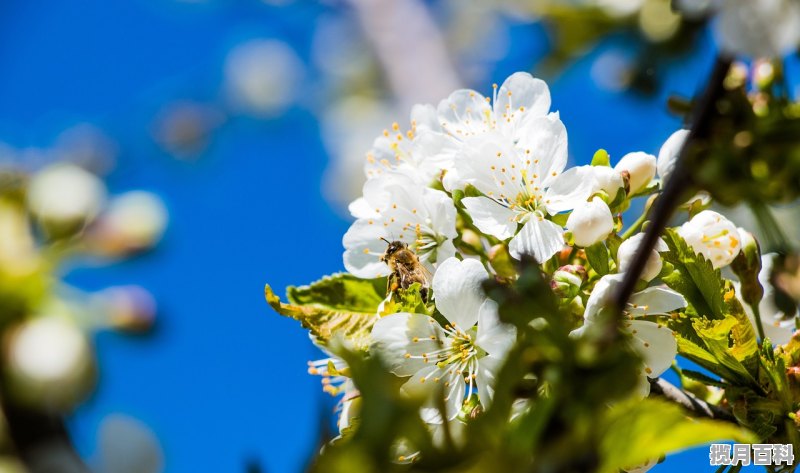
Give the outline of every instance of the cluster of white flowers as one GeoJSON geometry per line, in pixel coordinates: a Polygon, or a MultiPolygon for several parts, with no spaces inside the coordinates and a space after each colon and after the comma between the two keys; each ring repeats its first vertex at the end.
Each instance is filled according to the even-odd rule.
{"type": "MultiPolygon", "coordinates": [[[[399,241],[412,251],[431,275],[432,301],[445,322],[426,314],[403,312],[385,314],[381,306],[371,333],[370,353],[378,353],[396,376],[407,378],[401,390],[403,394],[427,400],[421,416],[435,430],[444,422],[460,423],[474,406],[488,407],[493,398],[495,376],[516,339],[516,329],[499,321],[496,304],[484,295],[481,283],[493,277],[509,279],[496,268],[493,255],[499,246],[516,260],[528,254],[543,264],[589,264],[586,254],[598,246],[612,248],[611,237],[618,243],[604,273],[592,272],[590,279],[562,267],[560,284],[576,288],[566,292],[583,311],[583,324],[572,333],[579,338],[595,323],[602,308],[609,305],[643,239],[637,228],[617,236],[623,226],[622,215],[632,199],[653,194],[669,179],[688,132],[681,129],[666,140],[657,157],[643,152],[628,153],[613,166],[601,160],[591,165],[568,167],[567,132],[557,112],[550,112],[551,99],[547,84],[525,73],[516,73],[494,90],[492,99],[471,90],[457,90],[436,106],[422,105],[413,108],[410,129],[404,133],[396,123],[377,138],[366,159],[364,194],[348,207],[355,220],[343,238],[345,268],[360,279],[387,276],[396,270],[385,262],[386,243],[399,241]],[[435,395],[445,398],[446,413],[436,414],[435,395]],[[478,236],[467,242],[466,233],[478,236]]],[[[646,397],[650,385],[647,379],[659,376],[671,366],[678,351],[674,333],[657,321],[688,306],[683,296],[663,285],[658,278],[664,268],[661,254],[669,250],[660,239],[640,276],[640,290],[631,297],[624,313],[632,346],[643,357],[639,394],[646,397]]],[[[692,218],[675,230],[689,246],[718,269],[730,265],[740,252],[742,237],[732,222],[707,207],[708,197],[698,196],[692,218]]],[[[345,394],[340,425],[347,426],[357,413],[358,392],[352,382],[338,375],[346,370],[342,361],[334,358],[314,363],[310,371],[323,375],[328,392],[345,394]]],[[[403,459],[414,458],[413,449],[404,449],[403,459]]]]}

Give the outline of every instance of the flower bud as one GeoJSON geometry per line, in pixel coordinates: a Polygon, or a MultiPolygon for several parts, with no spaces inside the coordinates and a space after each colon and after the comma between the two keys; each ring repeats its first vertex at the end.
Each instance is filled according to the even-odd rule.
{"type": "Polygon", "coordinates": [[[664,143],[660,149],[658,156],[656,165],[658,174],[662,180],[662,184],[666,183],[670,175],[673,171],[677,162],[680,152],[689,133],[689,130],[682,129],[673,133],[664,143]]]}
{"type": "Polygon", "coordinates": [[[704,210],[678,228],[678,233],[693,249],[697,253],[701,254],[710,261],[715,269],[729,265],[739,253],[741,248],[738,231],[732,222],[718,213],[710,210],[704,210]]]}
{"type": "Polygon", "coordinates": [[[152,193],[143,191],[131,191],[116,197],[112,200],[106,212],[102,214],[90,232],[90,241],[93,248],[98,252],[112,256],[116,256],[147,249],[155,246],[162,237],[167,225],[168,215],[166,208],[160,199],[152,193]]]}
{"type": "Polygon", "coordinates": [[[84,225],[95,218],[103,206],[106,194],[106,190],[102,182],[94,175],[77,166],[70,164],[57,164],[46,168],[33,176],[28,187],[27,202],[31,211],[42,223],[51,234],[60,235],[77,231],[84,225]]]}
{"type": "Polygon", "coordinates": [[[560,297],[572,299],[577,295],[580,289],[586,274],[585,268],[580,265],[567,265],[558,269],[553,275],[551,282],[551,287],[556,294],[560,297]]]}
{"type": "Polygon", "coordinates": [[[83,399],[89,392],[93,384],[94,366],[92,353],[86,337],[76,326],[65,319],[54,317],[45,317],[26,321],[13,332],[9,343],[6,347],[7,381],[12,395],[20,402],[47,410],[66,411],[83,399]]]}
{"type": "Polygon", "coordinates": [[[586,202],[575,209],[570,215],[566,223],[566,228],[572,232],[575,243],[580,246],[587,247],[604,239],[613,231],[614,225],[613,217],[607,204],[600,198],[594,197],[591,202],[586,202]]]}
{"type": "Polygon", "coordinates": [[[608,152],[604,149],[598,149],[594,154],[591,163],[592,166],[605,167],[610,167],[610,161],[608,152]]]}
{"type": "Polygon", "coordinates": [[[740,288],[742,300],[751,306],[759,303],[764,294],[764,290],[759,281],[758,277],[761,270],[761,257],[759,244],[752,234],[740,227],[738,230],[741,241],[742,250],[736,257],[731,264],[731,268],[738,277],[741,285],[740,288]]]}
{"type": "Polygon", "coordinates": [[[624,188],[624,183],[623,178],[620,172],[609,167],[603,166],[598,166],[596,167],[592,167],[593,174],[596,181],[597,190],[605,192],[612,201],[615,197],[620,189],[624,188]]]}
{"type": "Polygon", "coordinates": [[[108,323],[115,329],[128,332],[144,332],[150,329],[154,324],[156,312],[156,302],[152,295],[144,288],[137,286],[119,286],[105,289],[94,296],[94,300],[99,304],[101,311],[108,314],[108,323]]]}
{"type": "MultiPolygon", "coordinates": [[[[644,233],[640,233],[621,243],[617,252],[618,268],[619,272],[624,272],[628,270],[639,248],[644,237],[644,233]]],[[[654,249],[652,249],[643,270],[640,275],[640,279],[648,282],[655,278],[661,271],[663,264],[659,251],[667,251],[667,247],[663,240],[659,238],[654,249]]]]}
{"type": "Polygon", "coordinates": [[[467,228],[461,232],[461,244],[458,248],[469,254],[475,255],[480,253],[483,249],[483,244],[480,235],[472,230],[467,228]]]}
{"type": "Polygon", "coordinates": [[[656,174],[656,158],[649,154],[642,152],[633,152],[625,155],[617,164],[614,168],[617,172],[627,171],[629,174],[629,185],[630,187],[629,194],[635,194],[647,187],[656,174]]]}
{"type": "Polygon", "coordinates": [[[517,276],[516,266],[510,254],[506,245],[502,244],[497,244],[490,249],[488,255],[490,264],[498,276],[505,278],[513,278],[517,276]]]}

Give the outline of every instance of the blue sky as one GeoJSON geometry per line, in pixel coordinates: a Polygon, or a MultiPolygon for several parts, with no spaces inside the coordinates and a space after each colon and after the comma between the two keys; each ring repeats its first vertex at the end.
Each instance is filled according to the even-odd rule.
{"type": "MultiPolygon", "coordinates": [[[[314,22],[328,7],[301,1],[281,8],[247,0],[195,4],[163,0],[7,1],[0,6],[0,140],[18,148],[48,146],[65,126],[84,121],[99,126],[119,143],[118,165],[107,179],[113,193],[140,187],[161,194],[171,211],[171,226],[160,248],[140,258],[112,266],[70,270],[68,281],[90,291],[114,284],[139,283],[153,292],[161,308],[156,332],[144,338],[102,332],[96,338],[101,374],[98,392],[70,418],[70,427],[81,453],[91,457],[98,425],[106,414],[119,412],[135,416],[148,424],[163,441],[169,472],[240,472],[251,458],[260,462],[268,472],[298,472],[313,449],[320,416],[329,414],[332,404],[305,371],[305,361],[318,356],[300,326],[271,312],[263,300],[263,284],[269,282],[275,289],[311,281],[341,269],[341,236],[349,224],[324,202],[319,184],[328,161],[315,115],[298,106],[276,121],[236,117],[216,135],[207,153],[195,162],[179,161],[163,153],[148,136],[152,118],[166,99],[214,100],[217,95],[225,53],[245,37],[275,38],[290,43],[302,58],[307,58],[314,22]]],[[[587,162],[598,147],[606,148],[616,160],[628,151],[657,152],[661,142],[680,125],[663,107],[667,93],[691,94],[710,66],[711,48],[707,40],[696,54],[675,60],[666,71],[663,90],[655,98],[604,91],[593,86],[588,73],[594,53],[566,70],[551,83],[554,103],[569,131],[571,157],[575,163],[587,162]]],[[[529,69],[544,53],[543,33],[540,28],[520,24],[512,29],[512,48],[504,59],[492,67],[492,79],[498,82],[513,71],[529,69]]],[[[658,471],[685,468],[700,472],[707,463],[707,448],[680,455],[658,471]]],[[[608,39],[599,51],[627,48],[623,37],[608,39]]],[[[486,93],[489,84],[470,84],[486,93]]]]}

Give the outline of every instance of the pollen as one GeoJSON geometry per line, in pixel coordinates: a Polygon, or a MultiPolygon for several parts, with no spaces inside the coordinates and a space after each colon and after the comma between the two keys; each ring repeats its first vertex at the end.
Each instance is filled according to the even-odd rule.
{"type": "Polygon", "coordinates": [[[397,122],[393,122],[392,125],[392,130],[397,131],[399,130],[399,124],[397,122]]]}

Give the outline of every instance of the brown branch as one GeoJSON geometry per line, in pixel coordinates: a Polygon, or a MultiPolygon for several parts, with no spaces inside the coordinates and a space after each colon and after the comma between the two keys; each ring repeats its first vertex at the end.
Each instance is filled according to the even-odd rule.
{"type": "Polygon", "coordinates": [[[704,417],[735,422],[737,421],[731,412],[718,406],[706,402],[689,393],[682,390],[663,379],[660,378],[650,379],[651,387],[651,395],[661,396],[680,405],[698,417],[704,417]]]}
{"type": "Polygon", "coordinates": [[[626,272],[615,298],[615,308],[620,316],[633,292],[636,284],[660,235],[666,227],[675,210],[687,199],[687,192],[695,185],[687,161],[688,151],[696,141],[704,140],[709,136],[713,121],[717,113],[716,105],[724,91],[723,82],[731,65],[731,59],[721,55],[716,61],[713,70],[703,94],[696,103],[692,119],[692,127],[681,149],[674,169],[662,192],[651,209],[651,218],[642,241],[629,268],[626,272]]]}

